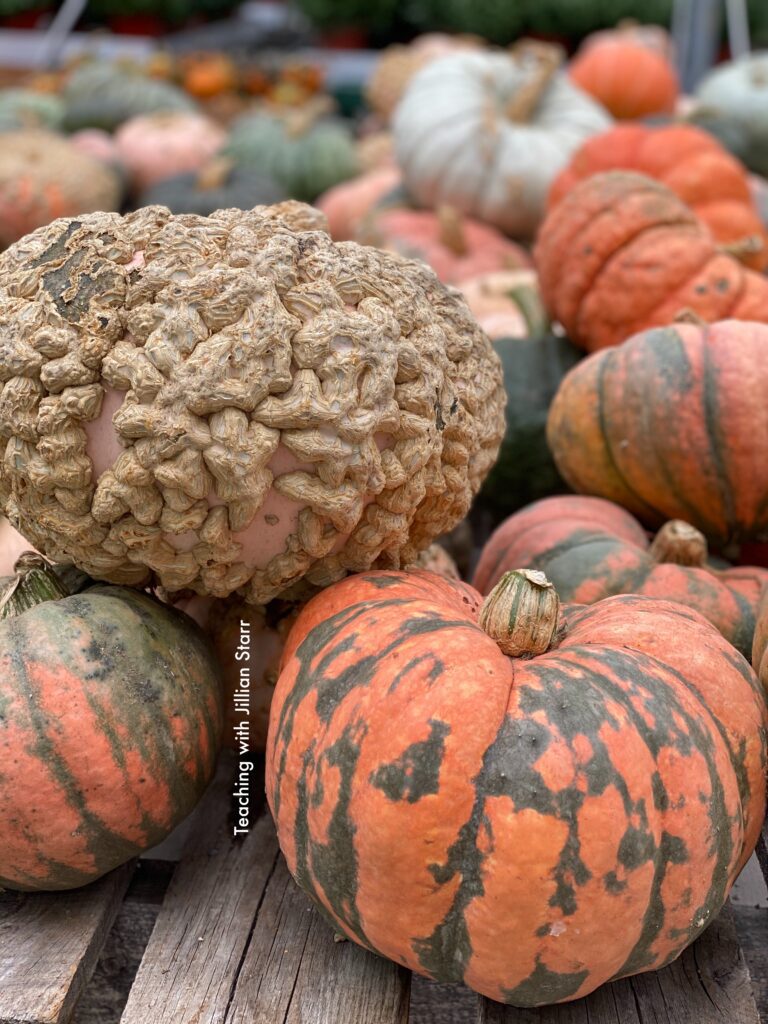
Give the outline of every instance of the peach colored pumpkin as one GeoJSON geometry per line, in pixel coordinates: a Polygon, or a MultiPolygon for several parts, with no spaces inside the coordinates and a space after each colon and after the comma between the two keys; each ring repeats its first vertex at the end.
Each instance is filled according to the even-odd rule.
{"type": "Polygon", "coordinates": [[[451,283],[496,270],[529,268],[532,260],[521,246],[511,241],[494,228],[463,216],[453,209],[446,206],[434,211],[419,211],[400,208],[375,210],[364,220],[356,237],[359,242],[396,252],[411,259],[419,259],[429,264],[444,282],[451,283]]]}
{"type": "Polygon", "coordinates": [[[505,337],[527,337],[544,328],[546,321],[546,314],[539,294],[537,274],[532,269],[494,271],[459,282],[456,286],[463,294],[472,312],[485,332],[493,339],[505,337]]]}
{"type": "Polygon", "coordinates": [[[183,112],[171,112],[137,116],[126,121],[115,134],[115,144],[120,161],[127,169],[135,189],[143,189],[174,175],[199,170],[223,145],[227,136],[224,130],[208,118],[198,114],[183,112]]]}
{"type": "Polygon", "coordinates": [[[91,129],[84,129],[75,133],[70,136],[70,142],[81,151],[107,164],[120,164],[120,159],[114,137],[107,132],[96,128],[91,129]]]}
{"type": "Polygon", "coordinates": [[[33,546],[16,530],[5,516],[0,516],[0,577],[9,576],[13,574],[15,561],[25,551],[34,550],[33,546]]]}
{"type": "Polygon", "coordinates": [[[393,166],[369,172],[347,182],[343,182],[326,191],[316,202],[317,207],[326,215],[332,237],[336,240],[353,240],[359,232],[363,220],[381,199],[402,184],[399,170],[393,166]]]}

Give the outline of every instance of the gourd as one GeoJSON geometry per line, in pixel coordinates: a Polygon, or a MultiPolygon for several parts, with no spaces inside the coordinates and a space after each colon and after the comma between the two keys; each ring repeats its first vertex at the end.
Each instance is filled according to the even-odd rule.
{"type": "Polygon", "coordinates": [[[572,341],[589,351],[618,344],[640,330],[669,323],[686,310],[709,322],[730,318],[761,321],[768,320],[768,281],[717,247],[709,230],[684,203],[667,188],[650,178],[629,172],[617,171],[594,175],[577,184],[549,213],[539,232],[534,254],[543,300],[552,318],[559,321],[572,341]]]}
{"type": "Polygon", "coordinates": [[[599,38],[588,38],[569,66],[570,77],[584,92],[596,99],[616,119],[635,119],[657,114],[670,114],[674,112],[679,92],[679,81],[673,64],[666,56],[621,30],[612,33],[601,33],[599,38]]]}
{"type": "Polygon", "coordinates": [[[763,269],[768,263],[768,238],[744,167],[707,133],[689,125],[651,126],[625,123],[587,141],[553,183],[548,202],[550,209],[572,190],[578,182],[595,174],[615,170],[632,170],[656,179],[664,184],[683,200],[710,229],[718,242],[731,248],[731,252],[752,268],[763,269]]]}
{"type": "Polygon", "coordinates": [[[483,603],[474,589],[427,573],[365,573],[330,587],[307,604],[290,634],[273,702],[266,760],[267,795],[289,870],[339,934],[408,968],[442,982],[463,982],[488,997],[521,1007],[578,999],[611,979],[664,967],[714,919],[758,838],[765,810],[765,743],[768,718],[764,694],[748,664],[702,616],[678,604],[632,595],[612,597],[588,607],[566,606],[560,619],[556,591],[541,573],[522,571],[507,574],[483,603]]]}
{"type": "Polygon", "coordinates": [[[198,171],[220,150],[226,140],[226,134],[221,127],[206,117],[195,113],[170,112],[136,116],[126,121],[115,133],[115,142],[118,158],[129,173],[134,189],[147,189],[158,182],[182,173],[198,171]]]}
{"type": "Polygon", "coordinates": [[[543,333],[549,324],[539,293],[536,272],[527,268],[484,272],[459,281],[455,285],[462,294],[478,322],[492,340],[508,337],[520,338],[543,333]]]}
{"type": "Polygon", "coordinates": [[[731,320],[705,325],[683,322],[639,333],[619,347],[595,354],[572,369],[564,378],[552,403],[547,428],[548,442],[560,473],[575,492],[600,496],[621,505],[648,527],[657,528],[668,519],[683,519],[702,532],[708,540],[722,547],[732,541],[768,539],[768,469],[763,454],[768,444],[768,424],[762,379],[768,351],[768,328],[763,324],[731,320]]]}
{"type": "Polygon", "coordinates": [[[418,203],[429,207],[447,204],[464,213],[490,223],[515,238],[532,238],[544,213],[548,187],[576,149],[588,137],[606,129],[612,121],[607,113],[558,70],[559,53],[541,45],[525,44],[511,53],[462,53],[440,59],[419,71],[410,82],[394,117],[393,126],[397,156],[406,187],[418,203]]]}
{"type": "Polygon", "coordinates": [[[222,53],[194,53],[186,56],[182,61],[181,72],[182,85],[186,92],[198,99],[207,99],[236,91],[239,83],[239,76],[237,67],[229,57],[222,53]]]}
{"type": "Polygon", "coordinates": [[[65,106],[64,127],[71,132],[86,128],[99,128],[112,132],[131,117],[160,112],[190,112],[195,110],[195,103],[184,91],[173,84],[148,77],[138,70],[99,61],[85,62],[74,71],[66,83],[63,94],[65,106]]]}
{"type": "Polygon", "coordinates": [[[73,596],[39,556],[28,555],[17,562],[17,579],[6,586],[0,633],[0,758],[3,768],[0,784],[0,827],[4,838],[0,855],[0,886],[24,890],[64,890],[84,885],[160,842],[195,806],[212,777],[221,736],[222,714],[218,674],[210,648],[192,621],[141,592],[125,588],[94,585],[73,596]]]}
{"type": "Polygon", "coordinates": [[[6,454],[0,468],[0,505],[13,524],[44,554],[111,582],[223,597],[235,592],[256,605],[337,579],[350,571],[404,564],[462,519],[497,455],[503,431],[504,397],[499,359],[458,294],[449,292],[426,266],[351,243],[332,243],[319,211],[293,202],[271,207],[221,211],[207,219],[150,206],[128,215],[98,214],[55,223],[34,233],[0,257],[0,327],[9,341],[0,351],[0,432],[6,454]]]}
{"type": "Polygon", "coordinates": [[[262,174],[236,167],[228,157],[215,157],[198,171],[176,175],[157,182],[139,196],[139,206],[160,205],[169,208],[174,214],[196,214],[206,217],[221,209],[236,209],[249,210],[256,206],[279,202],[285,198],[284,190],[262,174]]]}
{"type": "Polygon", "coordinates": [[[768,583],[768,570],[757,567],[733,567],[720,570],[709,567],[706,537],[682,520],[668,520],[651,541],[635,518],[620,507],[597,497],[568,495],[547,498],[530,505],[506,519],[485,544],[472,585],[483,594],[488,594],[505,572],[518,565],[541,571],[552,581],[563,601],[587,605],[616,594],[633,593],[678,602],[699,611],[748,659],[751,655],[756,609],[762,590],[768,583]]]}
{"type": "Polygon", "coordinates": [[[323,193],[317,200],[315,204],[327,217],[332,237],[338,241],[355,239],[364,219],[376,205],[400,185],[401,177],[398,168],[385,166],[378,170],[373,170],[335,186],[323,193]]]}
{"type": "Polygon", "coordinates": [[[60,126],[63,118],[63,104],[60,97],[23,88],[0,89],[0,132],[39,129],[57,130],[60,126]]]}
{"type": "Polygon", "coordinates": [[[120,205],[122,190],[119,178],[113,170],[78,149],[61,136],[41,131],[10,132],[3,135],[0,147],[0,247],[8,246],[26,234],[61,217],[69,217],[97,210],[116,210],[120,205]]]}
{"type": "Polygon", "coordinates": [[[761,51],[715,67],[702,81],[694,92],[697,105],[691,116],[696,123],[702,123],[711,132],[755,173],[768,176],[768,51],[761,51]]]}

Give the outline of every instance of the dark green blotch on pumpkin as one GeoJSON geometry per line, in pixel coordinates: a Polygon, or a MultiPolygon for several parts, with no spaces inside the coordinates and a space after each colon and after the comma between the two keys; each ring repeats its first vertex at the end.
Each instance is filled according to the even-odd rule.
{"type": "Polygon", "coordinates": [[[371,776],[371,784],[382,791],[391,801],[405,800],[410,803],[415,803],[427,795],[439,792],[439,777],[445,749],[445,740],[451,729],[445,722],[430,720],[430,734],[427,739],[413,743],[392,763],[381,765],[371,776]]]}
{"type": "Polygon", "coordinates": [[[513,988],[504,990],[504,1001],[517,1006],[535,1006],[558,1002],[573,997],[585,982],[589,974],[587,970],[570,973],[563,973],[551,971],[537,958],[535,969],[527,979],[513,988]]]}

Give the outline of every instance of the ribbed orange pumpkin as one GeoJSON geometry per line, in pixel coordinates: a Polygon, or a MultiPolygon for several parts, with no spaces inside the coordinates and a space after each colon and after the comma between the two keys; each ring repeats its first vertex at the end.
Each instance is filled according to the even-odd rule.
{"type": "Polygon", "coordinates": [[[583,90],[597,100],[617,119],[630,119],[673,112],[679,91],[679,82],[674,67],[664,55],[631,38],[616,34],[606,35],[583,48],[569,65],[570,78],[583,90]]]}
{"type": "Polygon", "coordinates": [[[550,211],[541,228],[534,253],[543,299],[553,317],[561,322],[572,341],[590,351],[620,343],[637,331],[671,322],[681,311],[690,310],[708,322],[730,318],[768,322],[768,279],[744,267],[736,259],[718,249],[708,229],[676,195],[659,182],[632,172],[615,171],[595,175],[579,183],[550,211]]]}
{"type": "Polygon", "coordinates": [[[749,539],[768,539],[768,326],[750,322],[727,321],[705,326],[683,323],[640,333],[617,348],[598,353],[574,366],[562,381],[550,409],[546,435],[560,473],[574,490],[616,501],[648,526],[661,526],[666,519],[684,519],[718,544],[749,539]]]}
{"type": "Polygon", "coordinates": [[[442,981],[461,981],[494,999],[525,1007],[579,998],[610,979],[660,967],[676,957],[716,915],[759,834],[765,807],[766,700],[748,664],[701,615],[679,605],[630,594],[565,611],[565,635],[550,651],[526,658],[532,648],[545,648],[557,626],[557,597],[540,574],[510,573],[482,608],[476,590],[426,573],[379,572],[357,576],[330,587],[308,604],[291,632],[273,704],[267,755],[267,793],[289,869],[341,934],[405,966],[442,981]],[[505,656],[497,644],[517,644],[521,657],[505,656]]]}
{"type": "Polygon", "coordinates": [[[758,270],[768,265],[768,235],[760,217],[745,168],[711,136],[697,128],[687,125],[652,126],[625,123],[585,142],[568,165],[555,180],[549,195],[550,208],[558,203],[578,182],[595,174],[613,170],[632,170],[659,180],[679,196],[711,230],[716,240],[724,244],[739,243],[753,239],[760,247],[757,252],[747,250],[739,259],[758,270]]]}
{"type": "Polygon", "coordinates": [[[757,619],[752,651],[752,664],[766,692],[768,692],[768,588],[763,593],[757,612],[757,619]]]}
{"type": "Polygon", "coordinates": [[[505,572],[520,566],[545,572],[564,601],[587,605],[616,594],[633,593],[675,601],[701,612],[746,658],[751,656],[756,608],[763,588],[768,584],[768,570],[757,567],[733,567],[721,571],[707,567],[707,541],[699,531],[680,520],[669,520],[651,543],[637,520],[621,507],[598,497],[567,495],[542,499],[512,515],[496,530],[484,548],[472,583],[482,594],[488,594],[505,572]]]}

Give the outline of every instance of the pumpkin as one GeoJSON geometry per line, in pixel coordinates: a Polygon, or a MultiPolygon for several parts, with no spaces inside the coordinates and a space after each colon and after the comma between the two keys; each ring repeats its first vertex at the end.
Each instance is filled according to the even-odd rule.
{"type": "Polygon", "coordinates": [[[399,186],[401,179],[400,172],[394,167],[384,167],[379,170],[372,170],[360,176],[339,184],[323,193],[317,200],[315,204],[327,217],[332,237],[338,241],[354,239],[366,215],[386,196],[399,186]]]}
{"type": "Polygon", "coordinates": [[[717,544],[750,539],[768,539],[768,466],[763,455],[768,446],[768,417],[763,380],[768,354],[768,326],[750,322],[727,321],[708,325],[681,323],[640,333],[617,348],[595,354],[567,373],[552,403],[547,429],[550,447],[561,474],[574,490],[617,502],[650,527],[658,527],[667,519],[684,519],[717,544]]]}
{"type": "Polygon", "coordinates": [[[334,185],[354,177],[359,168],[351,131],[340,119],[316,118],[302,109],[281,114],[266,112],[243,115],[234,122],[231,136],[225,151],[238,165],[264,174],[276,181],[294,198],[311,201],[334,185]]]}
{"type": "Polygon", "coordinates": [[[25,129],[45,129],[56,130],[61,126],[63,115],[63,103],[60,97],[23,88],[0,89],[0,132],[15,131],[25,129]]]}
{"type": "Polygon", "coordinates": [[[174,84],[148,77],[139,71],[99,61],[85,62],[71,74],[64,88],[63,97],[65,105],[64,126],[70,133],[85,128],[99,128],[112,132],[131,117],[160,112],[192,112],[195,108],[194,100],[174,84]]]}
{"type": "Polygon", "coordinates": [[[218,675],[211,651],[199,630],[188,618],[134,589],[95,585],[73,596],[38,556],[24,556],[0,621],[0,758],[3,768],[0,784],[0,886],[24,890],[59,890],[82,886],[160,842],[193,809],[212,777],[221,736],[222,720],[218,675]]]}
{"type": "Polygon", "coordinates": [[[207,216],[220,209],[236,209],[249,210],[258,205],[275,203],[285,198],[283,190],[272,181],[257,172],[235,167],[230,159],[225,157],[215,157],[198,171],[177,175],[157,182],[139,196],[139,206],[159,205],[168,208],[175,214],[195,214],[207,216]]]}
{"type": "Polygon", "coordinates": [[[396,151],[406,187],[420,205],[430,206],[449,205],[466,214],[488,222],[515,238],[532,237],[544,213],[547,193],[553,179],[585,138],[604,130],[612,123],[607,113],[557,69],[559,57],[549,49],[527,46],[510,53],[463,53],[441,59],[421,70],[411,81],[396,112],[393,123],[396,151]]]}
{"type": "Polygon", "coordinates": [[[746,246],[742,261],[759,270],[768,265],[768,237],[753,195],[746,171],[719,143],[706,133],[690,125],[651,126],[626,124],[618,126],[589,140],[577,151],[568,167],[556,178],[549,195],[550,208],[562,200],[580,181],[597,173],[623,169],[636,171],[660,181],[678,195],[710,229],[717,241],[726,245],[734,244],[738,256],[740,243],[753,238],[757,252],[746,246]]]}
{"type": "Polygon", "coordinates": [[[120,156],[113,136],[100,129],[84,129],[69,136],[69,141],[78,149],[104,163],[114,166],[120,166],[120,156]]]}
{"type": "Polygon", "coordinates": [[[722,142],[756,174],[768,175],[768,50],[750,54],[736,61],[728,62],[715,67],[699,84],[695,93],[697,105],[690,117],[715,133],[722,142]]]}
{"type": "Polygon", "coordinates": [[[670,520],[660,529],[652,543],[636,519],[622,508],[600,498],[568,495],[546,498],[513,514],[496,530],[484,548],[472,583],[482,594],[488,594],[505,572],[519,565],[542,571],[553,582],[561,598],[569,603],[590,604],[614,594],[633,593],[682,603],[701,613],[748,659],[751,655],[756,608],[763,587],[768,583],[768,569],[739,567],[718,570],[709,568],[707,542],[702,533],[681,520],[670,520]]]}
{"type": "Polygon", "coordinates": [[[637,331],[669,323],[685,309],[709,322],[723,319],[768,320],[768,279],[742,266],[734,257],[718,249],[708,229],[685,204],[666,187],[642,175],[618,171],[594,175],[578,184],[551,210],[541,228],[534,252],[543,300],[552,317],[560,322],[573,342],[590,351],[620,343],[637,331]]]}
{"type": "Polygon", "coordinates": [[[548,327],[548,321],[539,293],[537,276],[532,269],[491,271],[457,282],[456,286],[461,292],[474,315],[485,332],[493,339],[508,337],[522,338],[532,334],[540,334],[548,327]]]}
{"type": "Polygon", "coordinates": [[[674,112],[679,90],[679,81],[673,65],[665,56],[641,43],[618,32],[596,41],[587,42],[570,64],[569,75],[576,85],[600,103],[617,119],[630,119],[674,112]]]}
{"type": "Polygon", "coordinates": [[[530,259],[526,251],[491,227],[462,216],[450,207],[442,206],[434,212],[395,208],[378,208],[371,211],[360,224],[356,237],[357,241],[428,263],[442,281],[454,283],[468,277],[494,270],[530,267],[530,259]]]}
{"type": "Polygon", "coordinates": [[[0,516],[0,578],[12,576],[14,567],[19,557],[30,550],[30,545],[20,533],[16,531],[7,518],[0,516]]]}
{"type": "Polygon", "coordinates": [[[356,150],[357,158],[360,169],[363,174],[372,171],[382,170],[388,167],[397,168],[394,150],[394,141],[390,131],[377,131],[364,134],[356,143],[356,150]]]}
{"type": "Polygon", "coordinates": [[[116,210],[120,205],[122,190],[118,175],[110,168],[76,148],[68,140],[48,132],[8,132],[2,138],[0,149],[0,248],[9,245],[29,232],[58,218],[83,214],[96,210],[116,210]]]}
{"type": "Polygon", "coordinates": [[[673,42],[668,30],[658,24],[642,24],[631,18],[623,18],[612,27],[591,32],[581,43],[580,52],[585,52],[592,47],[619,40],[631,42],[665,58],[669,62],[673,62],[675,55],[673,42]]]}
{"type": "Polygon", "coordinates": [[[200,170],[224,144],[226,135],[222,128],[204,116],[194,113],[173,112],[142,115],[126,121],[114,135],[118,157],[129,173],[135,190],[146,189],[158,182],[182,173],[200,170]]]}
{"type": "Polygon", "coordinates": [[[237,67],[229,57],[222,53],[197,53],[186,55],[181,62],[181,80],[183,88],[191,95],[198,99],[207,99],[237,90],[239,77],[237,67]]]}
{"type": "Polygon", "coordinates": [[[763,593],[757,609],[757,618],[752,651],[752,664],[764,688],[768,693],[768,588],[763,593]]]}
{"type": "Polygon", "coordinates": [[[587,607],[568,607],[560,624],[557,595],[542,573],[507,573],[480,609],[480,595],[470,587],[426,573],[369,572],[327,588],[304,608],[289,636],[272,706],[266,765],[268,798],[289,870],[340,934],[433,980],[463,983],[495,1000],[526,1007],[580,998],[612,978],[660,968],[672,960],[715,918],[757,839],[765,810],[766,700],[749,665],[701,615],[680,605],[635,595],[616,596],[587,607]]]}
{"type": "Polygon", "coordinates": [[[405,564],[463,518],[497,455],[503,431],[504,394],[499,359],[459,295],[448,290],[426,266],[354,244],[332,242],[319,210],[292,202],[277,206],[175,217],[163,207],[146,207],[126,216],[99,214],[49,224],[0,256],[0,383],[0,430],[5,454],[0,466],[0,509],[42,553],[110,581],[225,598],[235,592],[255,605],[326,584],[350,571],[405,564]]]}

